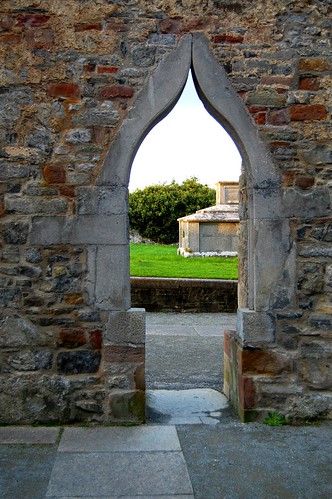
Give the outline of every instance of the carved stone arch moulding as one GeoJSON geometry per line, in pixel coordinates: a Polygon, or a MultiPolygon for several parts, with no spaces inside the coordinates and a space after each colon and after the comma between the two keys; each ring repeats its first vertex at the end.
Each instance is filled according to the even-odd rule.
{"type": "MultiPolygon", "coordinates": [[[[198,33],[184,36],[177,47],[159,66],[149,80],[125,119],[105,161],[103,169],[97,181],[99,194],[111,190],[122,207],[127,211],[128,195],[127,191],[132,163],[138,148],[152,127],[167,115],[175,105],[181,94],[191,66],[197,92],[207,110],[230,134],[242,155],[247,208],[242,210],[241,233],[243,242],[240,253],[248,272],[241,282],[238,318],[238,331],[241,339],[252,342],[274,341],[274,324],[269,312],[273,305],[274,295],[280,287],[286,260],[289,256],[288,220],[283,218],[280,195],[280,179],[267,149],[259,136],[241,99],[233,89],[225,71],[212,54],[205,36],[198,33]],[[274,259],[271,266],[271,254],[274,259]]],[[[108,262],[118,262],[112,277],[105,278],[105,273],[99,274],[98,268],[108,266],[102,249],[97,251],[95,271],[95,297],[96,306],[107,309],[128,309],[130,305],[128,230],[126,216],[123,212],[124,219],[119,244],[110,244],[107,253],[108,262]]],[[[110,205],[107,210],[112,214],[110,205]]]]}
{"type": "Polygon", "coordinates": [[[269,313],[281,291],[288,295],[291,302],[294,291],[290,282],[283,283],[284,267],[293,255],[290,241],[288,220],[283,214],[280,191],[280,180],[267,149],[260,138],[242,101],[233,89],[223,68],[214,57],[203,34],[196,34],[183,36],[176,49],[163,60],[152,75],[125,119],[105,160],[102,171],[94,188],[81,188],[80,193],[82,201],[79,206],[77,217],[36,217],[33,223],[31,240],[35,244],[54,244],[59,243],[86,244],[89,252],[88,272],[86,286],[91,304],[102,310],[128,310],[130,306],[128,202],[128,186],[132,161],[141,143],[153,126],[169,113],[180,97],[191,66],[197,91],[206,108],[231,135],[242,155],[244,176],[246,205],[242,211],[241,230],[243,243],[242,255],[247,273],[240,286],[239,332],[241,339],[253,342],[270,341],[274,338],[273,322],[269,313]],[[255,324],[254,328],[246,326],[250,324],[255,324]]]}

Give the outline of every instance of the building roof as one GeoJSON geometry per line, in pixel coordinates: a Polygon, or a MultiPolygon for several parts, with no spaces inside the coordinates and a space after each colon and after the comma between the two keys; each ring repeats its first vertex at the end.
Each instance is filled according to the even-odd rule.
{"type": "Polygon", "coordinates": [[[183,221],[195,223],[205,223],[203,222],[213,223],[239,222],[239,210],[238,205],[221,204],[199,210],[194,214],[179,218],[178,221],[183,221]]]}

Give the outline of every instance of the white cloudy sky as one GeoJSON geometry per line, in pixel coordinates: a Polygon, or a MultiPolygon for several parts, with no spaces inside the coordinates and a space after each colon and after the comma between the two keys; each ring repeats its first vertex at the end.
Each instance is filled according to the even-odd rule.
{"type": "Polygon", "coordinates": [[[194,176],[198,178],[200,182],[214,187],[215,183],[222,180],[238,180],[241,168],[241,159],[237,149],[232,140],[227,133],[205,109],[197,95],[190,75],[184,91],[179,101],[171,113],[154,127],[147,136],[137,152],[132,168],[129,187],[131,191],[153,184],[170,183],[173,179],[180,183],[187,178],[194,176]]]}

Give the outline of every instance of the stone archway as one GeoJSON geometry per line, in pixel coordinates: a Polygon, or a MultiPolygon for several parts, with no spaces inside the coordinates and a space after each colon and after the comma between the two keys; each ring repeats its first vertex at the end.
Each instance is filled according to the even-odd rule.
{"type": "Polygon", "coordinates": [[[89,268],[90,298],[98,308],[110,312],[108,331],[110,342],[116,324],[123,321],[121,341],[125,344],[134,337],[138,344],[144,344],[144,313],[130,308],[129,242],[128,211],[128,186],[132,162],[138,148],[151,128],[173,109],[180,96],[185,84],[189,69],[191,66],[197,91],[206,108],[229,133],[238,147],[242,156],[244,172],[241,189],[242,206],[239,256],[241,261],[237,334],[228,336],[225,391],[244,420],[254,407],[252,396],[248,404],[247,389],[252,394],[252,387],[237,364],[238,354],[248,347],[260,350],[275,341],[275,325],[271,311],[280,297],[286,295],[289,302],[293,299],[293,283],[284,279],[284,271],[294,257],[290,241],[288,220],[282,216],[280,180],[267,149],[259,136],[243,103],[232,87],[223,68],[218,64],[210,50],[204,35],[194,34],[183,37],[178,46],[157,69],[139,96],[124,122],[107,157],[93,193],[88,194],[95,207],[95,224],[105,233],[105,222],[110,222],[107,230],[111,237],[100,244],[91,247],[91,264],[89,268]],[[141,324],[138,332],[137,323],[141,324]]]}

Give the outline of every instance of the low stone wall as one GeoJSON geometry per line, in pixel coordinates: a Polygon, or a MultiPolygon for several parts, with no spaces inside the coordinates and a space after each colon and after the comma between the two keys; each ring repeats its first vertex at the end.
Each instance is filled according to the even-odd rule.
{"type": "Polygon", "coordinates": [[[233,280],[191,279],[147,278],[131,277],[131,293],[132,307],[144,308],[149,312],[164,312],[168,311],[189,312],[224,312],[235,313],[237,309],[237,281],[233,280]]]}

